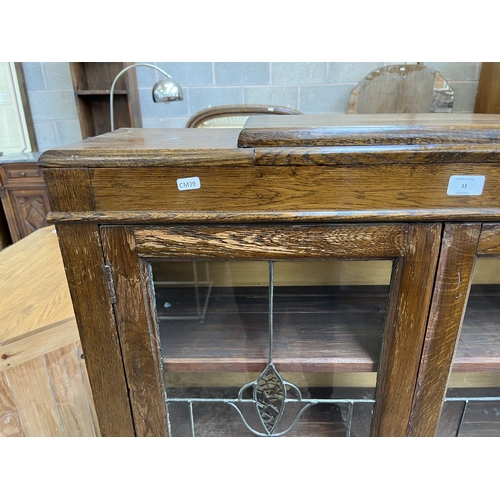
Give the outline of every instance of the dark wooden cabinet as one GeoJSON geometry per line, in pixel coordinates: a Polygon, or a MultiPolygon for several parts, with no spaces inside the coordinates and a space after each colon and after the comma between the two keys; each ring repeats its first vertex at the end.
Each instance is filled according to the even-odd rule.
{"type": "Polygon", "coordinates": [[[10,163],[0,163],[0,176],[1,182],[0,193],[2,205],[12,241],[13,243],[42,227],[47,226],[46,217],[50,209],[47,190],[40,170],[35,159],[32,161],[18,161],[10,163]]]}
{"type": "Polygon", "coordinates": [[[96,139],[44,153],[40,159],[46,182],[86,360],[102,434],[126,436],[215,436],[224,435],[419,436],[446,435],[467,418],[467,409],[457,407],[456,389],[461,382],[452,373],[474,373],[461,387],[469,390],[472,378],[478,383],[463,399],[479,402],[476,389],[482,382],[488,388],[488,404],[499,400],[500,344],[494,331],[498,331],[500,270],[494,256],[500,252],[498,221],[500,217],[499,124],[484,115],[346,116],[266,116],[250,118],[243,130],[120,130],[96,139]]]}
{"type": "Polygon", "coordinates": [[[475,113],[479,113],[500,114],[500,62],[483,62],[481,68],[480,76],[474,110],[475,113]]]}
{"type": "MultiPolygon", "coordinates": [[[[135,63],[113,62],[71,62],[70,66],[77,106],[77,110],[82,132],[83,139],[103,134],[111,130],[110,117],[110,91],[113,81],[121,70],[135,63]]],[[[114,109],[115,129],[126,127],[142,127],[136,72],[134,68],[122,74],[116,84],[114,92],[114,109]]]]}

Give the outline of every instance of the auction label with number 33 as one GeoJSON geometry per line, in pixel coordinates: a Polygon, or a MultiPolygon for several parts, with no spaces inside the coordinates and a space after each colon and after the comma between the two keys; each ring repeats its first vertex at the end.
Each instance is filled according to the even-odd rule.
{"type": "Polygon", "coordinates": [[[449,180],[447,195],[464,196],[481,195],[482,193],[485,181],[485,176],[477,175],[452,175],[449,180]]]}

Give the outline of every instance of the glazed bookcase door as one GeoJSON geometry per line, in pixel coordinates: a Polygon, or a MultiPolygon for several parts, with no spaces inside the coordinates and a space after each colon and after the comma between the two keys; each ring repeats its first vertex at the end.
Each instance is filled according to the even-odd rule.
{"type": "MultiPolygon", "coordinates": [[[[448,379],[440,382],[434,377],[434,387],[444,386],[441,392],[435,396],[444,400],[441,413],[435,416],[436,436],[456,436],[461,437],[500,436],[500,226],[496,224],[446,225],[443,241],[446,257],[439,265],[437,288],[441,288],[442,292],[432,307],[446,309],[450,299],[457,302],[448,315],[448,320],[445,329],[438,318],[431,328],[435,346],[425,350],[437,352],[436,346],[441,343],[440,363],[443,374],[449,374],[448,379]],[[446,260],[448,269],[442,278],[440,270],[445,268],[446,260]],[[448,342],[443,342],[449,334],[448,342]]],[[[431,387],[430,381],[433,377],[428,375],[424,386],[431,387]]],[[[432,413],[427,415],[427,422],[433,422],[432,413]]]]}
{"type": "Polygon", "coordinates": [[[257,225],[160,226],[103,226],[101,232],[104,254],[114,285],[114,309],[136,435],[142,436],[403,436],[407,434],[438,256],[441,224],[257,225]]]}
{"type": "Polygon", "coordinates": [[[416,436],[434,435],[441,436],[500,436],[500,226],[496,224],[445,224],[434,292],[412,414],[409,435],[416,436]]]}

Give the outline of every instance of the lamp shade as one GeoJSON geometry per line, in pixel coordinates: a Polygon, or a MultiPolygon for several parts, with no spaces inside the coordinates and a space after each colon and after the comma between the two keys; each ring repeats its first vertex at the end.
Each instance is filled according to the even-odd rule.
{"type": "Polygon", "coordinates": [[[183,100],[183,93],[179,84],[175,81],[174,81],[170,75],[160,68],[148,63],[138,63],[129,66],[123,69],[118,73],[113,82],[110,91],[110,117],[111,131],[114,131],[114,112],[113,105],[114,89],[117,81],[123,73],[133,68],[140,66],[144,66],[152,68],[163,74],[166,78],[158,82],[154,85],[152,93],[153,101],[167,103],[172,101],[183,100]]]}
{"type": "Polygon", "coordinates": [[[182,89],[178,83],[172,79],[167,78],[157,82],[154,86],[152,92],[154,102],[166,102],[179,100],[183,100],[183,94],[182,89]]]}

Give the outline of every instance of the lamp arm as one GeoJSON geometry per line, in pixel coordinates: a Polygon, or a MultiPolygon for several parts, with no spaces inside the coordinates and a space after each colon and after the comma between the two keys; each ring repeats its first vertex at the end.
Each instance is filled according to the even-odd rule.
{"type": "Polygon", "coordinates": [[[160,68],[154,65],[146,63],[137,63],[124,68],[118,73],[113,82],[110,91],[110,113],[111,131],[114,131],[114,117],[113,104],[114,90],[116,83],[120,76],[129,70],[136,67],[141,66],[145,66],[150,67],[158,71],[167,77],[167,78],[172,79],[172,77],[166,72],[160,68]]]}

